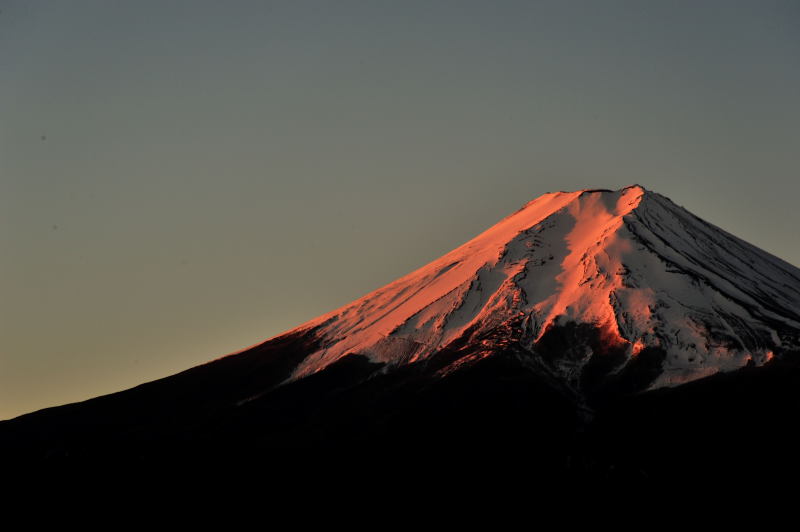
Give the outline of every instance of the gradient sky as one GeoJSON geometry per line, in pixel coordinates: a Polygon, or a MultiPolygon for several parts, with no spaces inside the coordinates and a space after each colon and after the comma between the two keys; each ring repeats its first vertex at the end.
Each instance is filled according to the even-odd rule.
{"type": "Polygon", "coordinates": [[[170,374],[257,342],[346,303],[442,255],[543,192],[593,187],[615,188],[636,182],[667,196],[702,217],[796,265],[800,264],[800,2],[738,1],[383,2],[25,1],[0,2],[0,418],[118,390],[170,374]]]}

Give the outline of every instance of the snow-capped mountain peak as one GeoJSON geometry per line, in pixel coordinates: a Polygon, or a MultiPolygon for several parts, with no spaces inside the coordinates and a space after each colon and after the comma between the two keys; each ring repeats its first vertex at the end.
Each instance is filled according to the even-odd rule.
{"type": "MultiPolygon", "coordinates": [[[[451,345],[480,342],[487,344],[484,356],[490,356],[498,340],[485,340],[487,334],[503,326],[514,332],[508,337],[535,357],[548,333],[570,324],[585,324],[598,332],[605,347],[624,354],[623,366],[647,349],[657,349],[663,356],[660,373],[650,386],[672,385],[750,364],[761,365],[783,348],[796,345],[800,331],[800,270],[700,219],[660,195],[635,185],[618,190],[588,190],[548,193],[532,201],[476,237],[429,264],[345,306],[292,330],[310,330],[320,346],[295,369],[295,379],[321,370],[350,353],[360,354],[390,366],[422,361],[451,345]]],[[[587,344],[566,364],[556,364],[556,370],[573,377],[596,352],[587,344]]]]}

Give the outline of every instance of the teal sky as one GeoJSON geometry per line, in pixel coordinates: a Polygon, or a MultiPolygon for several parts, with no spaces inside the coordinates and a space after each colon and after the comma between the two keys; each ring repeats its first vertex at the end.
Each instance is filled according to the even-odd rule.
{"type": "Polygon", "coordinates": [[[543,192],[584,188],[615,188],[636,182],[667,196],[702,217],[796,265],[800,264],[800,2],[750,1],[387,2],[25,1],[0,2],[0,418],[114,391],[170,374],[257,342],[346,303],[440,256],[543,192]]]}

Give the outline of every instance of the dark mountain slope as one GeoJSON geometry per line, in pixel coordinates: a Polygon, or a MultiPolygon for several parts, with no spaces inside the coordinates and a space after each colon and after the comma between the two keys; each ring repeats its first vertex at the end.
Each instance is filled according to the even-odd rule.
{"type": "Polygon", "coordinates": [[[343,468],[353,472],[367,470],[399,473],[411,471],[472,471],[481,475],[532,474],[563,479],[605,478],[673,481],[678,476],[718,475],[773,476],[800,470],[796,449],[800,403],[800,356],[787,354],[761,367],[750,367],[671,388],[642,392],[619,376],[596,379],[590,393],[564,384],[547,366],[514,343],[476,359],[472,344],[393,371],[360,355],[349,355],[312,376],[276,387],[305,345],[284,340],[114,395],[34,413],[0,424],[0,452],[5,470],[16,466],[71,469],[134,468],[233,467],[287,475],[343,468]],[[262,364],[266,352],[273,364],[262,364]]]}

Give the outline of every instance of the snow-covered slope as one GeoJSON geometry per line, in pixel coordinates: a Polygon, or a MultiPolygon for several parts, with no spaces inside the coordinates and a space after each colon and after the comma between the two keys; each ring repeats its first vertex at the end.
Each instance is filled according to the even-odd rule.
{"type": "MultiPolygon", "coordinates": [[[[521,345],[535,356],[539,342],[550,329],[572,323],[591,325],[599,330],[604,343],[624,352],[629,362],[646,348],[658,348],[667,354],[652,387],[676,384],[750,364],[761,365],[781,349],[796,348],[800,331],[800,270],[698,218],[666,198],[636,185],[616,191],[598,190],[548,193],[534,200],[483,233],[439,259],[347,305],[290,331],[312,333],[321,348],[307,356],[294,372],[293,379],[317,372],[352,352],[392,366],[424,360],[454,342],[484,342],[488,332],[513,323],[521,345]]],[[[589,348],[577,360],[578,370],[593,355],[589,348]]],[[[484,355],[493,353],[489,344],[484,355]]]]}

